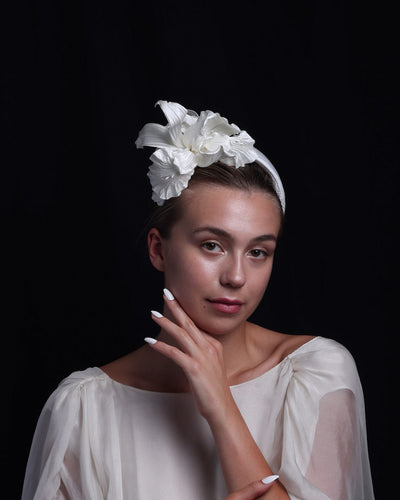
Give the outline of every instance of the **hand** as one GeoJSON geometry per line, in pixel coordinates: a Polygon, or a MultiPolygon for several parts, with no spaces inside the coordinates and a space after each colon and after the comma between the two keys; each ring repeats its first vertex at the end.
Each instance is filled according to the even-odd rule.
{"type": "Polygon", "coordinates": [[[261,481],[256,481],[241,489],[227,496],[224,500],[254,500],[258,498],[269,490],[274,482],[278,476],[270,476],[263,481],[270,481],[266,484],[261,481]]]}
{"type": "Polygon", "coordinates": [[[172,321],[158,313],[152,312],[153,320],[168,334],[176,341],[177,347],[168,344],[162,341],[155,342],[154,339],[150,339],[151,347],[173,361],[182,368],[189,382],[200,413],[205,418],[210,422],[214,421],[223,422],[229,409],[234,403],[229,387],[224,365],[223,350],[220,342],[198,328],[170,293],[170,299],[164,296],[167,307],[174,321],[172,321]]]}
{"type": "MultiPolygon", "coordinates": [[[[200,413],[208,422],[214,438],[226,484],[230,491],[235,491],[224,500],[249,500],[262,497],[278,477],[271,475],[272,471],[253,438],[232,396],[225,371],[222,343],[199,329],[185,312],[169,291],[165,289],[164,296],[168,310],[168,315],[173,321],[152,310],[153,320],[163,329],[159,340],[149,338],[145,339],[151,347],[177,364],[184,372],[189,382],[200,413]],[[163,333],[169,335],[175,345],[171,345],[164,341],[163,333]],[[251,483],[254,479],[269,474],[261,483],[251,483]],[[241,487],[250,483],[245,489],[241,487]]],[[[274,488],[279,493],[285,490],[276,482],[274,488]]],[[[285,494],[285,498],[290,498],[285,494]]]]}

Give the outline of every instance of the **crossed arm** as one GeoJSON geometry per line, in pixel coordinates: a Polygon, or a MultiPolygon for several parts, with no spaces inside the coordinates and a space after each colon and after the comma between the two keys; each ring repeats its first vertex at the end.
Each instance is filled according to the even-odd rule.
{"type": "MultiPolygon", "coordinates": [[[[165,317],[153,312],[153,319],[162,329],[175,340],[178,347],[173,346],[161,341],[149,342],[152,348],[170,359],[182,368],[189,382],[200,413],[208,422],[215,441],[228,491],[233,492],[239,490],[256,481],[261,477],[271,476],[273,473],[254,440],[231,394],[224,366],[223,351],[221,343],[208,334],[200,331],[179,305],[177,301],[165,298],[168,309],[174,318],[174,322],[165,317]]],[[[288,499],[289,497],[284,488],[278,481],[274,481],[269,489],[256,498],[272,500],[288,499]]]]}

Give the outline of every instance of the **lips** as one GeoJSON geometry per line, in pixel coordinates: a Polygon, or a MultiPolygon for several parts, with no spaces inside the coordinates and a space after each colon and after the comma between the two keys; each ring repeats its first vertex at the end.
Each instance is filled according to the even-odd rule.
{"type": "Polygon", "coordinates": [[[234,299],[220,298],[210,299],[208,301],[214,309],[218,310],[217,311],[229,314],[233,314],[239,312],[243,304],[243,302],[239,300],[234,299]]]}

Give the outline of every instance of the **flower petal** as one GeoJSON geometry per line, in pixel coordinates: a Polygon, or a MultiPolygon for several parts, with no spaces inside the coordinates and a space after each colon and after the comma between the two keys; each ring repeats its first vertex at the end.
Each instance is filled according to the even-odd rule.
{"type": "Polygon", "coordinates": [[[169,132],[167,127],[159,124],[153,123],[147,123],[141,130],[135,143],[137,148],[143,148],[144,146],[157,147],[155,148],[169,147],[173,144],[171,140],[169,132]]]}
{"type": "Polygon", "coordinates": [[[199,151],[199,146],[203,139],[202,135],[202,131],[204,123],[207,118],[209,112],[203,111],[197,119],[190,124],[184,131],[184,135],[182,137],[182,145],[187,148],[191,148],[192,150],[199,151]]]}
{"type": "Polygon", "coordinates": [[[225,146],[229,147],[230,145],[229,136],[213,133],[208,136],[199,146],[199,152],[207,154],[211,153],[213,154],[221,151],[221,147],[225,146]]]}
{"type": "Polygon", "coordinates": [[[186,149],[172,148],[166,149],[158,149],[151,155],[150,159],[153,163],[158,165],[161,169],[165,169],[159,171],[159,175],[165,176],[170,175],[191,173],[192,174],[196,165],[196,158],[193,152],[186,149]]]}
{"type": "Polygon", "coordinates": [[[210,153],[206,154],[202,153],[197,154],[196,157],[197,166],[201,167],[202,168],[207,167],[221,160],[222,157],[225,156],[223,151],[221,148],[215,153],[210,153]]]}
{"type": "MultiPolygon", "coordinates": [[[[238,135],[236,135],[229,138],[229,145],[224,145],[223,148],[226,155],[234,160],[234,164],[237,168],[253,162],[257,159],[257,155],[253,146],[255,141],[251,137],[247,132],[243,131],[238,135]]],[[[231,160],[228,164],[232,165],[231,160]]]]}
{"type": "Polygon", "coordinates": [[[148,176],[152,186],[153,192],[152,199],[159,205],[163,205],[164,201],[172,197],[176,197],[180,195],[182,191],[186,188],[193,173],[183,174],[177,173],[174,168],[170,169],[165,167],[165,165],[161,166],[154,162],[149,169],[148,176]]]}
{"type": "Polygon", "coordinates": [[[169,125],[174,126],[178,122],[182,122],[185,117],[187,113],[187,109],[178,103],[165,101],[164,100],[160,100],[156,102],[156,106],[159,105],[167,119],[169,125]]]}
{"type": "Polygon", "coordinates": [[[179,135],[181,134],[183,122],[188,112],[187,109],[178,103],[160,100],[155,104],[160,106],[163,112],[167,119],[168,123],[168,127],[172,142],[175,144],[177,140],[179,135]]]}
{"type": "Polygon", "coordinates": [[[190,173],[193,174],[194,170],[197,165],[196,156],[192,151],[185,149],[176,152],[173,158],[173,163],[177,170],[182,174],[186,174],[190,173]]]}
{"type": "MultiPolygon", "coordinates": [[[[229,136],[235,134],[239,134],[240,130],[237,126],[233,124],[229,124],[227,118],[221,117],[219,113],[214,113],[210,111],[206,111],[207,114],[205,118],[203,127],[202,132],[205,136],[209,132],[213,132],[229,136]]],[[[201,116],[203,112],[199,115],[201,116]]]]}

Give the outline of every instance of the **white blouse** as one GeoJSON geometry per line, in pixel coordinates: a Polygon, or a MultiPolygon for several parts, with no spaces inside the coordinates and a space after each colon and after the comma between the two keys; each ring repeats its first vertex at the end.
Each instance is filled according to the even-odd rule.
{"type": "MultiPolygon", "coordinates": [[[[139,389],[116,382],[97,367],[74,373],[62,381],[45,405],[37,425],[27,466],[22,500],[82,499],[87,500],[222,500],[227,493],[214,441],[206,420],[199,415],[192,393],[159,393],[139,389]]],[[[232,394],[255,440],[274,473],[278,474],[292,500],[370,500],[374,498],[368,457],[363,395],[354,360],[344,347],[332,340],[317,336],[289,355],[277,365],[257,378],[231,387],[232,394]]]]}

